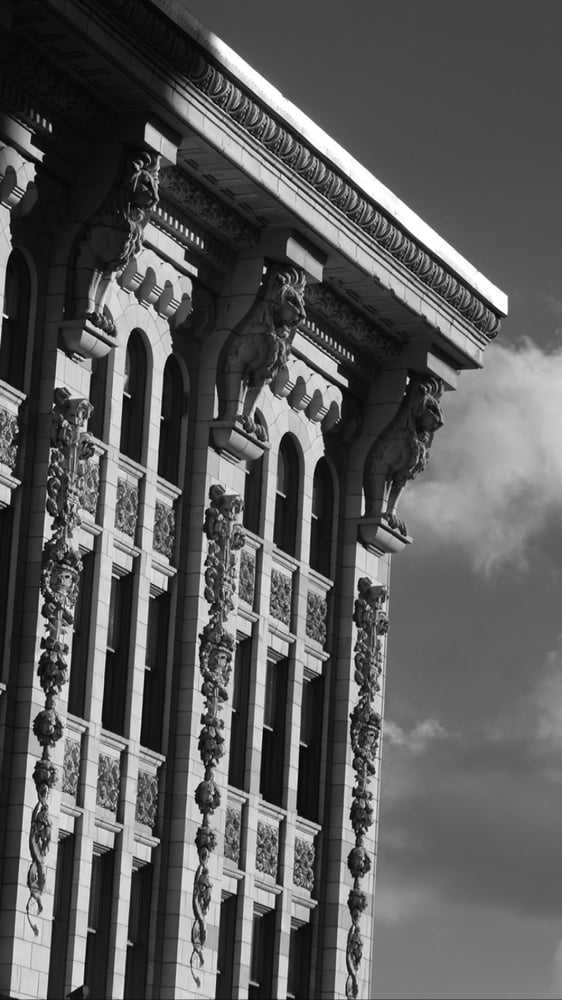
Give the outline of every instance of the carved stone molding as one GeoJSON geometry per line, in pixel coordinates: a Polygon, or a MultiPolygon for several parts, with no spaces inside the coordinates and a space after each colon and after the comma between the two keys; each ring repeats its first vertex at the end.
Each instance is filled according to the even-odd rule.
{"type": "Polygon", "coordinates": [[[240,810],[229,806],[226,810],[226,817],[224,841],[224,853],[226,858],[234,862],[238,868],[240,857],[241,815],[240,810]]]}
{"type": "Polygon", "coordinates": [[[270,263],[264,276],[253,305],[228,337],[220,354],[217,367],[217,382],[219,409],[216,427],[220,432],[219,436],[213,433],[214,447],[230,451],[236,457],[249,459],[259,457],[260,452],[259,443],[265,440],[264,427],[255,419],[255,407],[262,389],[287,368],[291,343],[298,327],[305,319],[304,300],[305,276],[302,270],[286,263],[270,263]],[[257,452],[253,456],[247,453],[247,440],[256,442],[257,452]],[[237,443],[240,432],[244,435],[244,448],[237,443]]]}
{"type": "Polygon", "coordinates": [[[308,591],[307,598],[306,635],[317,642],[322,646],[325,644],[327,631],[326,627],[327,613],[327,603],[326,598],[312,591],[308,591]]]}
{"type": "Polygon", "coordinates": [[[0,407],[0,462],[8,467],[12,472],[15,468],[17,456],[17,444],[15,443],[19,433],[18,418],[13,414],[0,407]]]}
{"type": "Polygon", "coordinates": [[[117,485],[117,493],[115,513],[115,527],[134,540],[138,517],[139,494],[138,485],[130,483],[127,479],[119,477],[117,485]]]}
{"type": "Polygon", "coordinates": [[[159,783],[157,774],[139,770],[137,782],[137,790],[135,814],[136,821],[149,827],[152,831],[156,825],[158,809],[158,803],[159,783]]]}
{"type": "Polygon", "coordinates": [[[256,570],[255,553],[251,550],[247,549],[243,549],[240,556],[239,595],[240,598],[253,607],[255,592],[255,574],[256,570]]]}
{"type": "Polygon", "coordinates": [[[256,854],[256,869],[257,871],[270,876],[277,880],[279,844],[279,832],[278,828],[258,820],[256,854]]]}
{"type": "Polygon", "coordinates": [[[236,552],[244,546],[244,534],[237,520],[243,508],[242,499],[236,494],[227,494],[222,486],[215,484],[209,490],[210,504],[205,513],[204,531],[209,542],[205,566],[205,597],[210,605],[209,619],[200,636],[199,659],[204,707],[198,746],[204,769],[204,777],[195,791],[195,800],[203,818],[196,835],[199,864],[195,875],[192,902],[194,918],[191,935],[193,949],[191,959],[192,974],[199,987],[200,981],[195,971],[195,962],[200,969],[204,963],[203,951],[207,934],[205,920],[211,900],[211,884],[208,865],[209,856],[217,847],[217,836],[211,825],[211,818],[221,802],[221,794],[215,779],[215,770],[224,753],[224,722],[221,717],[222,706],[227,699],[236,636],[227,630],[226,624],[234,607],[233,596],[236,586],[236,552]]]}
{"type": "Polygon", "coordinates": [[[120,775],[120,760],[117,758],[108,754],[100,753],[98,760],[98,773],[96,797],[96,805],[116,814],[119,797],[120,775]]]}
{"type": "Polygon", "coordinates": [[[358,580],[358,596],[355,602],[353,621],[357,627],[357,639],[354,652],[354,675],[359,688],[358,699],[350,716],[350,738],[355,776],[350,816],[356,842],[348,857],[348,867],[353,879],[353,886],[349,893],[348,904],[352,922],[347,941],[346,960],[348,975],[346,982],[346,998],[353,1000],[358,996],[357,976],[363,953],[363,942],[360,931],[360,919],[368,904],[367,894],[361,889],[361,880],[372,868],[372,860],[365,846],[366,834],[375,819],[374,795],[369,786],[374,774],[382,719],[373,706],[374,698],[380,687],[378,680],[383,668],[383,638],[388,630],[388,619],[383,607],[387,599],[386,587],[373,584],[367,577],[358,580]]]}
{"type": "Polygon", "coordinates": [[[378,361],[383,362],[396,361],[403,347],[389,336],[385,336],[383,332],[344,300],[330,287],[321,283],[307,285],[305,293],[305,301],[308,313],[313,312],[325,319],[343,336],[364,349],[378,361]]]}
{"type": "Polygon", "coordinates": [[[80,766],[80,755],[81,749],[79,741],[67,737],[65,742],[62,791],[76,798],[79,780],[80,766]]]}
{"type": "Polygon", "coordinates": [[[154,550],[171,560],[173,554],[175,537],[175,509],[156,500],[155,511],[153,545],[154,550]]]}
{"type": "Polygon", "coordinates": [[[408,481],[413,479],[426,468],[435,431],[443,425],[443,421],[440,400],[443,389],[443,380],[427,374],[413,374],[410,378],[404,397],[395,416],[374,442],[367,455],[364,473],[365,519],[378,520],[408,541],[407,525],[397,517],[397,508],[400,497],[408,481]]]}
{"type": "Polygon", "coordinates": [[[205,226],[239,250],[249,250],[258,243],[258,233],[239,216],[192,179],[188,174],[173,165],[162,168],[160,175],[160,188],[186,210],[191,213],[205,226]]]}
{"type": "Polygon", "coordinates": [[[51,842],[52,824],[49,812],[50,792],[57,780],[57,769],[52,760],[51,752],[63,735],[63,724],[57,710],[57,699],[69,676],[67,631],[72,626],[82,564],[79,550],[74,543],[80,523],[79,507],[86,463],[94,451],[93,441],[85,429],[92,407],[86,399],[71,397],[67,389],[59,388],[55,390],[51,444],[51,455],[47,475],[47,511],[53,519],[51,535],[44,544],[41,574],[42,613],[47,634],[41,640],[42,651],[38,666],[38,677],[45,696],[45,705],[34,720],[33,731],[42,749],[41,758],[37,761],[33,774],[38,800],[32,813],[29,836],[31,862],[27,877],[29,893],[27,916],[34,933],[38,936],[38,927],[31,922],[31,912],[38,916],[42,911],[41,897],[46,883],[45,859],[51,842]]]}
{"type": "Polygon", "coordinates": [[[395,259],[490,339],[498,333],[501,317],[481,298],[392,218],[309,145],[239,85],[238,81],[214,61],[212,57],[188,35],[182,32],[145,0],[107,0],[109,8],[127,27],[130,32],[149,46],[152,54],[172,65],[255,140],[311,186],[395,259]]]}
{"type": "Polygon", "coordinates": [[[294,859],[293,884],[312,893],[314,887],[315,846],[308,841],[297,837],[295,840],[294,859]]]}
{"type": "Polygon", "coordinates": [[[269,610],[272,617],[289,627],[291,622],[292,596],[292,578],[279,570],[273,569],[271,575],[270,609],[269,610]]]}

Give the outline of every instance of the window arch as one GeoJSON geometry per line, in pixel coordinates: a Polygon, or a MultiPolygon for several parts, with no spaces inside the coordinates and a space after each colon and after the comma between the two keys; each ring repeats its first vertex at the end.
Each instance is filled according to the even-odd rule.
{"type": "Polygon", "coordinates": [[[178,361],[174,356],[170,355],[166,362],[163,375],[162,402],[160,421],[160,430],[158,460],[158,475],[172,483],[178,485],[180,474],[180,451],[182,420],[186,407],[182,373],[178,361]]]}
{"type": "Polygon", "coordinates": [[[7,260],[1,333],[0,338],[0,378],[19,390],[24,389],[25,357],[28,331],[31,285],[28,267],[21,253],[14,249],[7,260]]]}
{"type": "Polygon", "coordinates": [[[313,483],[311,520],[310,553],[309,561],[311,567],[326,576],[330,576],[332,540],[333,508],[333,486],[331,473],[327,462],[322,457],[317,464],[314,472],[313,483]]]}
{"type": "Polygon", "coordinates": [[[299,491],[299,465],[297,451],[289,435],[285,435],[281,441],[278,456],[274,530],[274,542],[281,549],[291,555],[295,555],[296,543],[297,511],[299,491]]]}
{"type": "Polygon", "coordinates": [[[128,340],[126,349],[121,425],[120,452],[136,461],[141,462],[143,446],[143,429],[147,374],[147,355],[143,339],[139,330],[133,330],[128,340]]]}

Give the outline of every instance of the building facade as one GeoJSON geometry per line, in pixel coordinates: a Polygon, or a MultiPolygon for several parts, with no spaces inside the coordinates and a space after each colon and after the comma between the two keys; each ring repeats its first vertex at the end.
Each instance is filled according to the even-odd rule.
{"type": "Polygon", "coordinates": [[[505,297],[312,123],[173,0],[20,0],[2,5],[0,87],[0,560],[0,855],[0,996],[61,998],[87,985],[91,998],[368,997],[369,988],[390,557],[411,542],[399,508],[400,492],[425,467],[433,436],[441,430],[443,390],[455,388],[459,371],[478,368],[506,310],[505,297]]]}

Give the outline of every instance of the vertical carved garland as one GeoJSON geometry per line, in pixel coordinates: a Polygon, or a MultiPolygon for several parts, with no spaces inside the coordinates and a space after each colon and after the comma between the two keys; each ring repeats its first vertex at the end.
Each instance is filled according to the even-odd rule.
{"type": "Polygon", "coordinates": [[[375,764],[382,719],[373,706],[375,694],[380,689],[378,678],[382,671],[383,659],[382,637],[388,632],[388,618],[382,608],[387,598],[386,587],[372,584],[368,578],[361,578],[358,583],[358,593],[353,618],[358,630],[354,659],[355,679],[359,686],[359,698],[350,716],[350,737],[353,754],[353,767],[356,775],[350,816],[355,836],[355,845],[348,855],[348,867],[353,878],[353,887],[350,891],[348,901],[352,922],[347,941],[346,960],[348,975],[346,982],[346,997],[351,1000],[358,996],[357,974],[363,953],[363,942],[360,931],[360,919],[368,904],[366,893],[361,888],[361,880],[371,869],[371,859],[364,845],[366,833],[374,820],[373,795],[369,788],[371,778],[375,773],[375,764]]]}
{"type": "Polygon", "coordinates": [[[205,708],[201,718],[202,726],[199,738],[199,751],[205,770],[204,779],[195,790],[195,799],[204,818],[195,837],[199,860],[194,882],[191,970],[196,983],[200,987],[200,980],[193,969],[196,960],[200,969],[204,965],[203,953],[206,937],[205,919],[211,900],[211,885],[207,861],[217,842],[216,835],[210,824],[211,817],[220,804],[220,792],[215,781],[215,769],[224,752],[224,723],[220,716],[222,705],[227,700],[227,690],[232,666],[235,637],[224,626],[234,605],[232,599],[236,585],[236,551],[244,546],[244,534],[236,519],[243,509],[243,502],[237,494],[227,495],[222,485],[212,485],[209,491],[210,506],[206,510],[204,530],[209,541],[205,573],[205,596],[210,605],[209,620],[200,637],[199,659],[205,708]]]}
{"type": "Polygon", "coordinates": [[[33,730],[42,748],[42,756],[36,763],[33,774],[38,800],[32,814],[29,835],[29,847],[32,860],[28,872],[27,883],[30,894],[27,905],[28,920],[37,937],[38,929],[31,919],[31,914],[38,915],[42,912],[41,898],[46,882],[45,859],[51,842],[52,822],[49,813],[49,795],[57,780],[57,769],[51,758],[51,750],[62,737],[63,725],[56,708],[57,698],[68,678],[68,645],[66,641],[67,629],[72,626],[82,564],[78,548],[74,547],[74,535],[80,524],[79,508],[87,461],[94,452],[93,441],[85,429],[92,409],[91,404],[83,398],[73,398],[65,388],[55,389],[50,463],[48,470],[46,508],[53,519],[51,536],[45,543],[42,556],[41,591],[44,601],[41,611],[47,632],[41,641],[42,652],[38,666],[38,676],[45,695],[45,706],[34,719],[33,730]]]}

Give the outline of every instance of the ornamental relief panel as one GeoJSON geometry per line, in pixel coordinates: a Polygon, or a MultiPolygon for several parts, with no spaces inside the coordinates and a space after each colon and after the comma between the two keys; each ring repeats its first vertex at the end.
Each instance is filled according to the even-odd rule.
{"type": "Polygon", "coordinates": [[[139,495],[138,485],[133,485],[127,480],[120,477],[117,484],[117,493],[115,515],[115,527],[134,540],[138,517],[139,495]]]}
{"type": "Polygon", "coordinates": [[[15,468],[17,456],[17,448],[16,439],[19,433],[18,420],[16,416],[4,409],[0,409],[0,463],[6,465],[12,472],[15,468]]]}
{"type": "Polygon", "coordinates": [[[156,824],[158,809],[158,796],[159,788],[158,775],[150,772],[139,770],[138,774],[135,818],[137,822],[147,826],[153,831],[156,824]]]}
{"type": "Polygon", "coordinates": [[[112,756],[100,753],[98,760],[98,775],[96,799],[96,805],[116,814],[118,804],[120,780],[120,760],[112,756]]]}
{"type": "Polygon", "coordinates": [[[94,518],[96,517],[100,485],[100,471],[99,462],[93,458],[86,462],[79,502],[81,508],[91,514],[94,518]]]}
{"type": "Polygon", "coordinates": [[[153,546],[154,550],[170,559],[172,558],[175,538],[175,509],[166,505],[157,500],[155,507],[154,532],[153,535],[153,546]]]}
{"type": "Polygon", "coordinates": [[[271,616],[285,625],[289,627],[291,620],[292,590],[292,578],[279,570],[273,569],[271,575],[270,612],[271,616]]]}
{"type": "Polygon", "coordinates": [[[294,885],[312,892],[314,885],[314,876],[315,848],[313,844],[306,840],[296,837],[295,842],[293,881],[294,885]]]}
{"type": "Polygon", "coordinates": [[[255,573],[256,569],[255,560],[255,553],[251,550],[243,549],[241,553],[240,560],[239,591],[239,597],[253,607],[255,592],[255,573]]]}
{"type": "Polygon", "coordinates": [[[226,818],[224,842],[224,853],[226,858],[234,862],[238,868],[239,864],[240,856],[241,816],[240,810],[229,806],[226,810],[226,818]]]}
{"type": "Polygon", "coordinates": [[[76,798],[78,788],[80,768],[80,753],[81,749],[79,741],[70,738],[66,738],[65,743],[63,772],[62,791],[76,798]]]}
{"type": "Polygon", "coordinates": [[[256,869],[257,871],[270,876],[277,882],[279,840],[279,828],[258,820],[256,856],[256,869]]]}
{"type": "Polygon", "coordinates": [[[306,633],[307,637],[312,639],[317,642],[322,646],[325,644],[327,632],[326,622],[327,618],[327,600],[316,592],[308,591],[307,598],[306,633]]]}

